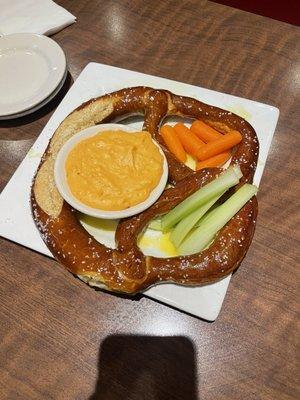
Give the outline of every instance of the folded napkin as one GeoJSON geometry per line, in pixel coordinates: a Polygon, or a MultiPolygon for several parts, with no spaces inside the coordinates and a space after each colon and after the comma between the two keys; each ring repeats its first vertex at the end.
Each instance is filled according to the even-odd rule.
{"type": "Polygon", "coordinates": [[[0,0],[0,36],[15,33],[35,33],[49,35],[56,33],[67,26],[75,22],[76,17],[60,6],[51,0],[0,0]]]}

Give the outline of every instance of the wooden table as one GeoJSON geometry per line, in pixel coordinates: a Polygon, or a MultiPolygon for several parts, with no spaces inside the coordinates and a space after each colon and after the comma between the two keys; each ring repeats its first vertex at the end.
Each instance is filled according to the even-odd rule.
{"type": "MultiPolygon", "coordinates": [[[[78,22],[55,35],[54,39],[64,48],[68,59],[70,76],[64,92],[89,61],[105,63],[193,84],[271,104],[279,108],[281,114],[262,181],[259,195],[260,209],[255,238],[243,264],[232,280],[222,311],[216,322],[208,323],[143,297],[132,300],[94,291],[76,279],[52,260],[1,238],[0,285],[0,399],[14,400],[23,399],[160,399],[214,400],[219,399],[297,399],[300,395],[297,389],[297,349],[299,350],[296,295],[297,283],[297,229],[299,225],[298,193],[299,111],[296,106],[299,101],[300,35],[297,27],[206,1],[123,1],[59,0],[60,4],[77,16],[78,22]]],[[[62,93],[55,101],[30,117],[0,123],[0,187],[4,187],[62,98],[62,93]]]]}

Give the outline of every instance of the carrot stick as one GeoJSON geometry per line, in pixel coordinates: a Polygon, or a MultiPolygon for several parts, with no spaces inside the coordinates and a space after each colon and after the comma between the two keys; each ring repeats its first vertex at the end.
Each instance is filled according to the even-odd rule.
{"type": "Polygon", "coordinates": [[[163,125],[160,130],[160,133],[166,145],[171,152],[175,155],[178,160],[184,163],[185,162],[187,157],[184,149],[180,141],[177,136],[175,131],[172,127],[168,125],[163,125]]]}
{"type": "Polygon", "coordinates": [[[223,136],[222,134],[208,125],[203,122],[204,121],[197,120],[192,123],[190,130],[195,134],[201,139],[205,142],[207,143],[212,141],[218,139],[223,136]]]}
{"type": "Polygon", "coordinates": [[[198,152],[201,147],[205,146],[205,143],[201,140],[183,124],[181,123],[177,123],[174,127],[174,129],[182,145],[186,152],[196,157],[197,157],[198,152]]]}
{"type": "Polygon", "coordinates": [[[203,161],[216,155],[224,152],[241,142],[242,138],[241,134],[237,131],[233,130],[232,131],[213,141],[206,144],[200,148],[197,152],[197,158],[202,161],[203,161]]]}
{"type": "Polygon", "coordinates": [[[205,168],[215,167],[219,167],[223,165],[226,161],[228,161],[231,156],[231,153],[229,152],[224,152],[207,159],[203,161],[199,161],[196,165],[196,170],[199,170],[205,168]]]}

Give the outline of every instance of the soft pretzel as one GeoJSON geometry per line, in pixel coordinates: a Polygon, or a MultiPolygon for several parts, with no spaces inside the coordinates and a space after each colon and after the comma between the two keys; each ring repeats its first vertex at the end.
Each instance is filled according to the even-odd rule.
{"type": "Polygon", "coordinates": [[[185,285],[198,285],[216,281],[229,274],[238,267],[246,253],[253,237],[257,212],[257,200],[254,196],[227,224],[217,235],[213,243],[205,250],[197,254],[170,258],[159,258],[144,255],[137,246],[137,238],[152,218],[168,211],[218,175],[222,171],[216,167],[195,172],[176,160],[164,145],[158,131],[160,125],[164,117],[174,115],[200,119],[224,133],[236,128],[242,135],[243,140],[235,149],[231,163],[240,166],[243,176],[241,183],[252,182],[258,156],[258,141],[254,129],[245,120],[230,112],[203,103],[194,99],[173,94],[165,90],[159,90],[146,87],[136,87],[125,89],[90,100],[76,109],[63,121],[55,132],[43,156],[33,182],[31,193],[31,204],[34,220],[46,244],[56,259],[70,271],[91,285],[103,287],[109,290],[130,293],[134,293],[160,282],[172,282],[185,285]],[[119,224],[116,233],[117,249],[111,249],[97,242],[82,226],[76,216],[76,212],[61,197],[54,183],[54,163],[58,152],[64,143],[77,132],[94,125],[124,118],[136,114],[144,114],[144,130],[149,131],[165,152],[169,167],[169,181],[175,186],[165,190],[157,202],[144,212],[134,217],[122,220],[119,224]]]}

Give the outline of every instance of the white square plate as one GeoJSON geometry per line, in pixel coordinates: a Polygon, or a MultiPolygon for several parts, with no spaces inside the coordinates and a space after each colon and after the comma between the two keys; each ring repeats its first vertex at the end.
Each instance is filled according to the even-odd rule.
{"type": "MultiPolygon", "coordinates": [[[[51,254],[41,238],[32,219],[29,200],[30,188],[34,174],[49,140],[60,123],[72,110],[88,99],[126,87],[144,85],[159,88],[167,89],[177,94],[193,97],[202,101],[231,111],[242,116],[249,121],[256,131],[260,142],[259,160],[254,181],[257,186],[261,178],[280,111],[272,106],[194,86],[161,78],[101,64],[89,63],[82,72],[61,103],[26,156],[3,191],[0,196],[0,235],[25,246],[49,256],[51,254]]],[[[158,285],[146,291],[145,295],[153,298],[204,319],[212,321],[216,319],[220,311],[227,289],[230,280],[230,276],[217,283],[194,288],[168,284],[158,285]]]]}

